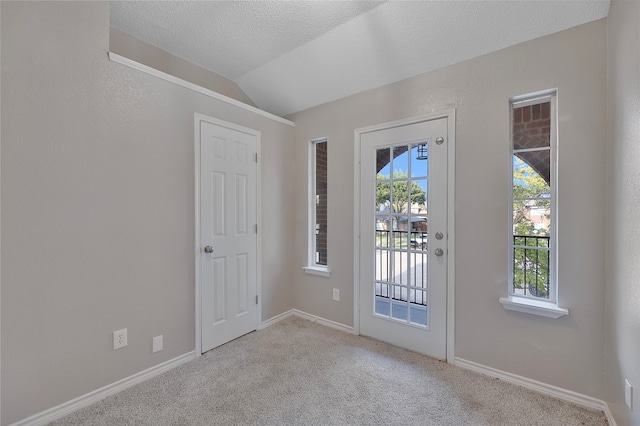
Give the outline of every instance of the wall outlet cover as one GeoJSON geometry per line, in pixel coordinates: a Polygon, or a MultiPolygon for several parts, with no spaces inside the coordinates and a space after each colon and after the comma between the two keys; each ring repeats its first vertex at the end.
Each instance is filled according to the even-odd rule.
{"type": "Polygon", "coordinates": [[[113,349],[116,350],[121,348],[127,346],[127,329],[125,328],[120,330],[116,331],[113,332],[113,349]]]}

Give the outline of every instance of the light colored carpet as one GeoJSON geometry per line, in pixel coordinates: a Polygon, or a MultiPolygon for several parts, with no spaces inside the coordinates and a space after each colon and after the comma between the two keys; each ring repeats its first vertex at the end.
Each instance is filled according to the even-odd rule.
{"type": "Polygon", "coordinates": [[[292,317],[268,328],[242,337],[207,353],[196,360],[52,423],[56,425],[407,425],[606,425],[607,421],[603,413],[542,395],[497,379],[490,378],[389,345],[328,328],[303,319],[292,317]]]}

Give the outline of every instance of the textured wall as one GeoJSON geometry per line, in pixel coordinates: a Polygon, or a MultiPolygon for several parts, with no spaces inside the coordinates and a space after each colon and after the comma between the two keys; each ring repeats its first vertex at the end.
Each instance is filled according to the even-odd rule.
{"type": "Polygon", "coordinates": [[[608,98],[607,193],[606,204],[607,208],[606,309],[605,382],[606,400],[619,425],[640,425],[640,302],[640,224],[638,220],[640,205],[640,1],[613,0],[608,20],[608,98]],[[627,378],[634,386],[634,412],[630,411],[625,404],[624,383],[627,378]]]}
{"type": "MultiPolygon", "coordinates": [[[[456,107],[456,281],[455,352],[458,357],[599,398],[603,397],[604,287],[604,159],[606,155],[606,22],[601,20],[461,63],[301,112],[289,117],[296,122],[297,150],[294,157],[298,176],[306,176],[306,144],[309,139],[327,136],[329,145],[329,266],[332,271],[331,279],[305,275],[301,268],[305,264],[306,239],[303,233],[296,235],[294,263],[299,267],[293,275],[296,308],[348,325],[353,324],[353,275],[354,129],[452,107],[456,107]],[[497,298],[507,295],[510,157],[509,152],[509,97],[552,88],[558,88],[559,132],[559,300],[572,314],[556,320],[503,310],[497,298]],[[333,287],[341,289],[341,302],[333,302],[331,296],[333,287]]],[[[306,182],[299,178],[296,188],[296,227],[306,227],[306,182]]]]}
{"type": "Polygon", "coordinates": [[[250,105],[255,106],[251,99],[240,89],[236,83],[218,74],[214,73],[173,55],[157,47],[139,40],[111,26],[109,34],[110,39],[109,50],[122,56],[179,78],[201,86],[250,105]]]}
{"type": "Polygon", "coordinates": [[[291,203],[288,152],[293,141],[292,128],[109,61],[109,5],[105,2],[2,2],[2,178],[2,312],[2,425],[9,424],[194,350],[194,112],[198,112],[262,131],[263,316],[267,319],[292,307],[288,266],[280,260],[290,251],[290,210],[280,208],[291,203]],[[117,351],[111,350],[111,331],[128,327],[128,347],[117,351]],[[165,350],[151,354],[151,338],[163,333],[165,350]]]}

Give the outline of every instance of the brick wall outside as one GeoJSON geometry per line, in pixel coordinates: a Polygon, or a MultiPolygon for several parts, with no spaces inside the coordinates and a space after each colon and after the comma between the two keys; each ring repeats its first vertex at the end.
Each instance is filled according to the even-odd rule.
{"type": "MultiPolygon", "coordinates": [[[[543,103],[513,109],[513,150],[520,149],[546,147],[550,147],[550,102],[543,103]]],[[[550,150],[517,153],[517,156],[528,164],[542,176],[548,184],[550,181],[550,150]]]]}
{"type": "Polygon", "coordinates": [[[327,185],[328,181],[327,176],[327,161],[328,151],[327,142],[320,142],[315,144],[316,152],[316,194],[319,199],[316,205],[316,251],[318,255],[317,263],[323,265],[327,265],[327,208],[328,204],[327,195],[327,185]]]}

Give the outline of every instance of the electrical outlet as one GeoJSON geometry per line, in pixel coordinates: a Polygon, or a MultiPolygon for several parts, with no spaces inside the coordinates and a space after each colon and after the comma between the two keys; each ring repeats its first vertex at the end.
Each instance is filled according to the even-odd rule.
{"type": "Polygon", "coordinates": [[[339,289],[333,288],[333,300],[335,301],[339,301],[340,299],[340,293],[339,289]]]}
{"type": "Polygon", "coordinates": [[[127,346],[127,328],[116,331],[113,332],[113,349],[116,350],[121,348],[127,346]]]}
{"type": "Polygon", "coordinates": [[[161,351],[163,348],[163,335],[159,335],[161,336],[154,337],[152,341],[152,352],[155,353],[161,351]]]}
{"type": "Polygon", "coordinates": [[[625,401],[630,410],[633,410],[633,387],[629,381],[625,379],[625,401]]]}

